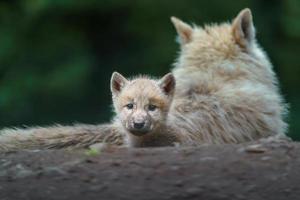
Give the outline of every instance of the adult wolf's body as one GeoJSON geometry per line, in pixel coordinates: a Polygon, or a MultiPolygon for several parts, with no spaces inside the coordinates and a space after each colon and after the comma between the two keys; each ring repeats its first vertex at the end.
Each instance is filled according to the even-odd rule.
{"type": "Polygon", "coordinates": [[[286,109],[278,89],[278,82],[268,58],[258,45],[255,38],[255,32],[252,20],[252,16],[249,9],[245,9],[239,14],[231,24],[226,23],[219,25],[205,26],[204,28],[196,27],[192,27],[176,18],[171,18],[174,24],[180,37],[181,45],[181,51],[177,62],[173,71],[177,85],[173,102],[169,116],[170,123],[177,130],[183,134],[191,137],[191,141],[198,143],[237,143],[254,140],[263,137],[278,135],[283,135],[287,126],[283,120],[286,109]]]}

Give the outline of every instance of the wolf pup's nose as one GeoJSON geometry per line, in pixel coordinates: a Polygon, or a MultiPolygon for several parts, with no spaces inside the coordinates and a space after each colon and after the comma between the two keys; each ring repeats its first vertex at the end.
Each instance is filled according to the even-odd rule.
{"type": "Polygon", "coordinates": [[[142,129],[144,127],[145,123],[143,122],[139,123],[134,123],[134,128],[137,129],[142,129]]]}

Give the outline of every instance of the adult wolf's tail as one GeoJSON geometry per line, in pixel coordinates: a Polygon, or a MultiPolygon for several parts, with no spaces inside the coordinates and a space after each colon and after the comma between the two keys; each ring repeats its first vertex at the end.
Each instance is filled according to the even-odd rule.
{"type": "Polygon", "coordinates": [[[38,127],[19,129],[17,128],[0,130],[0,152],[6,152],[19,150],[26,149],[48,149],[71,148],[79,148],[88,147],[89,145],[101,142],[118,145],[123,145],[123,136],[118,126],[114,124],[88,125],[77,124],[72,126],[66,126],[58,125],[47,127],[38,127]]]}

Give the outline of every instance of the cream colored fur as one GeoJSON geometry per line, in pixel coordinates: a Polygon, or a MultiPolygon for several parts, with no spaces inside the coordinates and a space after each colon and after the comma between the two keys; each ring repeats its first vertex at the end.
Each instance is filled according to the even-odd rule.
{"type": "Polygon", "coordinates": [[[169,123],[182,135],[186,136],[187,140],[183,143],[237,143],[255,140],[264,137],[278,135],[282,135],[286,132],[287,126],[283,119],[287,111],[285,105],[279,92],[277,79],[273,71],[273,67],[266,55],[256,42],[254,28],[250,9],[245,9],[234,19],[232,23],[224,23],[220,25],[213,25],[202,27],[191,27],[173,16],[172,20],[180,37],[185,36],[181,41],[181,49],[180,54],[173,71],[177,84],[174,98],[169,117],[169,123]]]}
{"type": "Polygon", "coordinates": [[[24,129],[7,129],[1,130],[0,141],[0,152],[4,152],[20,150],[25,149],[49,149],[56,148],[54,149],[65,148],[84,148],[96,143],[102,142],[106,142],[112,144],[119,145],[123,145],[124,138],[122,134],[118,134],[121,132],[120,127],[114,124],[92,125],[77,124],[72,126],[64,126],[58,125],[47,127],[31,127],[24,129]]]}
{"type": "Polygon", "coordinates": [[[147,77],[140,77],[130,80],[128,80],[118,73],[113,73],[111,81],[111,88],[116,115],[111,123],[98,125],[89,125],[79,124],[71,126],[64,126],[58,125],[47,127],[34,127],[22,129],[5,129],[0,131],[0,152],[4,152],[25,149],[84,148],[96,143],[107,143],[115,145],[122,145],[138,147],[155,146],[168,146],[179,140],[176,135],[166,126],[167,117],[174,93],[175,87],[175,81],[172,74],[168,74],[159,80],[151,79],[147,77]],[[140,136],[136,136],[130,132],[130,126],[134,120],[141,117],[146,119],[150,125],[146,135],[140,136]],[[126,109],[126,105],[131,102],[135,102],[135,108],[131,110],[126,109]],[[153,111],[148,111],[147,106],[151,104],[158,108],[153,111]]]}
{"type": "Polygon", "coordinates": [[[128,146],[136,147],[163,146],[169,146],[180,140],[178,135],[171,131],[171,127],[167,127],[167,121],[170,108],[174,94],[175,86],[175,80],[173,75],[169,73],[159,80],[151,79],[145,76],[136,78],[132,80],[128,80],[120,74],[115,72],[112,76],[111,83],[111,88],[114,106],[116,115],[115,114],[114,124],[119,124],[118,126],[123,128],[122,134],[124,135],[124,143],[128,146]],[[141,129],[134,129],[134,122],[144,122],[145,126],[141,129]],[[129,103],[133,105],[129,109],[128,107],[129,103]],[[150,110],[149,106],[156,107],[151,109],[150,110]]]}
{"type": "MultiPolygon", "coordinates": [[[[169,107],[166,114],[161,117],[163,122],[152,134],[141,136],[136,136],[127,131],[125,126],[121,122],[119,104],[121,100],[115,98],[114,103],[116,110],[116,118],[112,124],[93,126],[81,126],[59,127],[7,130],[1,131],[0,142],[0,151],[28,148],[48,148],[85,147],[93,143],[105,141],[119,145],[124,144],[130,146],[155,146],[170,145],[176,143],[183,145],[215,144],[228,143],[238,143],[256,140],[260,138],[284,135],[288,127],[283,119],[287,110],[278,88],[278,82],[269,59],[257,43],[255,37],[255,31],[250,10],[245,8],[231,23],[225,23],[218,25],[211,25],[203,27],[191,26],[174,17],[172,19],[181,41],[181,50],[172,72],[176,81],[176,87],[172,102],[167,100],[165,105],[169,107]]],[[[143,80],[156,84],[154,80],[144,78],[143,80]]],[[[143,94],[148,99],[149,94],[143,94]]],[[[135,90],[142,92],[140,88],[135,90]]]]}

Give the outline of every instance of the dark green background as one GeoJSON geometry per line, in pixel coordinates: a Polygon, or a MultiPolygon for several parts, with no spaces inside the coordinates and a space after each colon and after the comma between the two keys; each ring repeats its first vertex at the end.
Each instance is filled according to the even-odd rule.
{"type": "Polygon", "coordinates": [[[162,0],[158,1],[150,0],[88,0],[84,1],[66,0],[10,0],[0,2],[0,127],[30,125],[47,125],[55,123],[69,124],[74,122],[91,123],[97,123],[107,121],[112,117],[109,84],[111,73],[116,70],[127,76],[131,76],[142,73],[156,76],[160,76],[169,71],[178,51],[178,46],[175,42],[175,31],[168,17],[175,15],[188,22],[194,22],[201,26],[205,23],[229,21],[243,8],[248,7],[252,9],[259,41],[270,56],[281,83],[281,88],[285,97],[290,104],[291,110],[289,117],[290,130],[289,134],[296,139],[300,139],[300,96],[299,92],[300,74],[300,0],[279,0],[269,1],[255,0],[231,1],[209,0],[174,0],[170,1],[162,0]]]}

